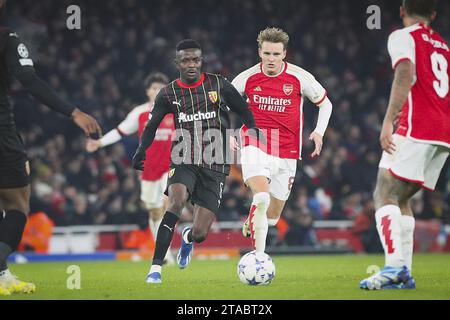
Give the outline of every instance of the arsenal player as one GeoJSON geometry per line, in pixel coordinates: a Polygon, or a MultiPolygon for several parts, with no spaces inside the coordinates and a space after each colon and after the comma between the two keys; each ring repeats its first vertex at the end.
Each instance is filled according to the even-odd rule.
{"type": "Polygon", "coordinates": [[[247,134],[248,129],[243,125],[241,132],[241,158],[244,183],[252,189],[253,199],[249,216],[243,227],[244,236],[252,237],[256,251],[264,252],[268,227],[276,225],[291,191],[295,177],[298,159],[301,159],[303,123],[303,108],[304,98],[308,99],[318,107],[319,113],[317,125],[309,137],[315,144],[315,149],[311,156],[315,157],[320,155],[322,147],[324,134],[332,112],[332,105],[324,88],[311,74],[299,67],[284,61],[290,36],[282,30],[277,28],[267,28],[260,32],[257,40],[261,62],[238,75],[232,82],[241,95],[246,96],[258,127],[267,135],[267,145],[258,144],[256,140],[247,134]]]}
{"type": "Polygon", "coordinates": [[[410,203],[411,197],[422,188],[434,190],[441,171],[449,154],[450,142],[450,115],[449,70],[450,55],[448,46],[440,35],[429,26],[436,16],[434,0],[404,0],[399,12],[405,28],[393,32],[388,39],[388,49],[395,74],[388,107],[383,123],[380,138],[383,153],[381,158],[374,197],[377,229],[385,252],[385,267],[379,272],[360,282],[360,288],[372,290],[381,289],[415,289],[415,282],[411,275],[413,247],[413,235],[415,222],[410,203]],[[400,111],[398,127],[394,130],[394,121],[400,111]]]}
{"type": "MultiPolygon", "coordinates": [[[[145,162],[145,169],[141,176],[141,199],[149,212],[149,223],[150,229],[155,240],[156,240],[157,232],[164,213],[167,201],[164,193],[166,188],[170,161],[170,157],[172,141],[172,136],[174,129],[173,115],[169,114],[163,120],[160,124],[157,130],[154,142],[148,150],[145,162]]],[[[135,107],[117,127],[106,134],[100,139],[96,140],[88,140],[86,148],[88,152],[94,152],[100,148],[116,143],[124,136],[132,135],[137,132],[141,136],[153,108],[155,99],[161,88],[168,84],[169,80],[167,76],[161,73],[156,72],[149,75],[145,81],[146,94],[149,99],[147,103],[135,107]]],[[[165,256],[165,261],[170,264],[175,262],[169,250],[165,256]]]]}

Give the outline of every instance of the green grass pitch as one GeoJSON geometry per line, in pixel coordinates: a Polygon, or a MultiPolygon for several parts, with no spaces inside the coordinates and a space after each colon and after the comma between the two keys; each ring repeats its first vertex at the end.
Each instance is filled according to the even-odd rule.
{"type": "Polygon", "coordinates": [[[163,272],[163,283],[158,285],[145,284],[145,277],[149,266],[149,262],[130,262],[126,261],[108,262],[38,263],[19,265],[10,265],[10,270],[22,279],[32,281],[37,285],[37,291],[33,294],[4,297],[0,299],[152,299],[195,300],[199,299],[214,300],[281,300],[306,299],[450,299],[450,254],[419,254],[414,257],[413,273],[417,286],[417,290],[365,291],[358,288],[359,281],[367,275],[367,268],[372,265],[382,266],[384,259],[381,255],[300,256],[273,256],[276,267],[276,277],[270,285],[253,287],[239,283],[236,270],[237,259],[225,261],[205,261],[193,260],[187,269],[179,270],[176,266],[164,267],[163,272]],[[81,290],[67,290],[67,280],[69,276],[66,269],[71,265],[78,265],[81,271],[81,290]]]}

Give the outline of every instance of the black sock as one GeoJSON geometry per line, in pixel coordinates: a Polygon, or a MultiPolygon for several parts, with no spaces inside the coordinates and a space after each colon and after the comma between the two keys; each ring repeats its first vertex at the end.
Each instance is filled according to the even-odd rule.
{"type": "Polygon", "coordinates": [[[175,228],[175,226],[179,219],[179,217],[171,212],[167,211],[164,216],[160,224],[157,234],[156,244],[155,247],[155,251],[152,264],[155,265],[162,265],[165,256],[172,240],[175,228]]]}
{"type": "Polygon", "coordinates": [[[8,268],[7,263],[7,259],[8,257],[13,251],[10,246],[2,242],[0,242],[0,273],[8,268]]]}
{"type": "Polygon", "coordinates": [[[19,245],[22,238],[23,233],[27,219],[25,214],[17,210],[10,210],[5,212],[6,213],[0,223],[0,271],[7,269],[7,259],[10,254],[17,249],[19,245]]]}

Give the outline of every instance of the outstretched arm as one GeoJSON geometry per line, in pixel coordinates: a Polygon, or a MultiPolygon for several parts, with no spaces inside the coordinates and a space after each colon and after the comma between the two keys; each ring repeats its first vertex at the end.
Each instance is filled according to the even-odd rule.
{"type": "Polygon", "coordinates": [[[33,62],[25,45],[20,40],[16,34],[11,32],[8,37],[6,48],[6,56],[7,66],[10,71],[19,81],[28,92],[41,103],[60,113],[69,117],[88,135],[96,133],[101,136],[101,129],[96,120],[62,99],[43,81],[36,75],[33,65],[33,62]]]}

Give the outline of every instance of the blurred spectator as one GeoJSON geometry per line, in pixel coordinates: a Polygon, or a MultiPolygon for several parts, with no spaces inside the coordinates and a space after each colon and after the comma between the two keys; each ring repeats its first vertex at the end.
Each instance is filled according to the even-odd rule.
{"type": "Polygon", "coordinates": [[[375,212],[373,204],[373,201],[368,201],[364,207],[360,212],[356,214],[351,232],[360,238],[362,244],[365,252],[370,253],[382,253],[383,249],[377,230],[375,220],[375,212]]]}
{"type": "Polygon", "coordinates": [[[316,240],[315,231],[313,227],[313,218],[311,214],[306,210],[297,209],[292,218],[288,220],[289,227],[284,239],[287,245],[306,246],[313,246],[316,244],[316,240]]]}

